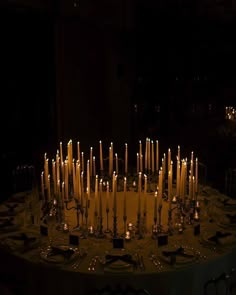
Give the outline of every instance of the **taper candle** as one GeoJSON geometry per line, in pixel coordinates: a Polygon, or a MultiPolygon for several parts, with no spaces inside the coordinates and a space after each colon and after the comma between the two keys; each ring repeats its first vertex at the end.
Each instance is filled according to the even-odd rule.
{"type": "Polygon", "coordinates": [[[100,153],[100,170],[103,171],[103,151],[102,146],[102,142],[100,139],[99,143],[100,153]]]}
{"type": "Polygon", "coordinates": [[[154,167],[155,163],[154,165],[155,161],[154,156],[154,143],[152,139],[151,144],[151,160],[152,166],[151,164],[152,168],[151,166],[152,170],[152,173],[156,172],[155,171],[155,165],[154,167]]]}
{"type": "Polygon", "coordinates": [[[159,144],[157,139],[156,142],[156,171],[159,171],[159,144]]]}
{"type": "Polygon", "coordinates": [[[127,184],[127,180],[125,176],[124,178],[124,206],[123,211],[124,209],[123,214],[123,216],[127,217],[126,206],[126,202],[127,202],[126,198],[127,184]]]}
{"type": "Polygon", "coordinates": [[[128,172],[128,145],[129,144],[125,143],[125,173],[127,176],[128,172]]]}

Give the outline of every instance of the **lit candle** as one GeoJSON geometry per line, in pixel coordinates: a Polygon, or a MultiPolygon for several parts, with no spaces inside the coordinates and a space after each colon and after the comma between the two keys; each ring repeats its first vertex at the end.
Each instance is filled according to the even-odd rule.
{"type": "Polygon", "coordinates": [[[60,162],[59,151],[57,151],[56,158],[56,183],[59,179],[60,181],[60,162]]]}
{"type": "Polygon", "coordinates": [[[176,195],[179,196],[180,196],[180,162],[178,158],[178,155],[177,158],[177,165],[176,170],[177,168],[176,177],[176,195]]]}
{"type": "Polygon", "coordinates": [[[166,171],[166,155],[164,152],[163,157],[163,166],[162,164],[163,170],[163,179],[165,179],[166,171]]]}
{"type": "Polygon", "coordinates": [[[89,201],[90,199],[90,162],[91,161],[87,160],[87,194],[89,201]]]}
{"type": "Polygon", "coordinates": [[[60,185],[60,180],[58,180],[57,183],[57,193],[59,202],[62,202],[61,198],[60,185]]]}
{"type": "Polygon", "coordinates": [[[111,141],[111,175],[113,171],[113,157],[114,159],[113,152],[113,144],[111,141]]]}
{"type": "Polygon", "coordinates": [[[198,158],[196,158],[195,163],[195,193],[198,194],[198,158]]]}
{"type": "Polygon", "coordinates": [[[101,220],[103,216],[103,214],[102,210],[103,212],[102,199],[102,187],[103,181],[101,178],[99,185],[99,215],[101,220]]]}
{"type": "Polygon", "coordinates": [[[140,155],[140,172],[143,172],[143,155],[140,155]]]}
{"type": "Polygon", "coordinates": [[[66,159],[64,164],[65,172],[65,181],[64,179],[65,183],[65,199],[68,200],[69,196],[69,191],[68,184],[69,186],[68,181],[68,164],[66,159]]]}
{"type": "Polygon", "coordinates": [[[81,166],[83,173],[85,171],[84,168],[85,164],[84,166],[84,154],[85,153],[81,152],[81,158],[82,168],[81,166]]]}
{"type": "Polygon", "coordinates": [[[41,188],[42,200],[45,201],[44,185],[44,172],[42,172],[41,175],[41,188]]]}
{"type": "Polygon", "coordinates": [[[178,144],[178,150],[177,155],[179,162],[181,158],[180,157],[180,146],[178,144]]]}
{"type": "Polygon", "coordinates": [[[147,170],[148,164],[148,138],[146,138],[145,153],[145,170],[147,170]]]}
{"type": "Polygon", "coordinates": [[[190,174],[189,177],[189,198],[192,199],[192,178],[190,174]]]}
{"type": "Polygon", "coordinates": [[[111,147],[109,147],[109,176],[113,175],[112,174],[112,160],[111,151],[111,147]]]}
{"type": "Polygon", "coordinates": [[[63,157],[62,144],[62,142],[60,142],[60,154],[61,166],[62,166],[63,161],[64,163],[63,157]]]}
{"type": "Polygon", "coordinates": [[[96,175],[95,184],[95,201],[94,210],[94,214],[97,215],[98,211],[98,175],[96,175]]]}
{"type": "Polygon", "coordinates": [[[80,142],[77,142],[77,157],[80,164],[80,142]]]}
{"type": "Polygon", "coordinates": [[[191,158],[190,165],[190,176],[193,177],[193,161],[191,158]]]}
{"type": "Polygon", "coordinates": [[[156,171],[160,170],[159,169],[159,144],[157,139],[156,141],[156,171]]]}
{"type": "Polygon", "coordinates": [[[124,208],[123,216],[126,217],[127,216],[126,207],[126,198],[127,184],[127,180],[125,176],[124,178],[124,206],[123,210],[124,208]]]}
{"type": "Polygon", "coordinates": [[[150,141],[150,137],[148,140],[148,171],[152,170],[151,169],[151,150],[150,141]]]}
{"type": "Polygon", "coordinates": [[[171,150],[169,147],[168,152],[168,167],[167,168],[169,173],[171,161],[171,150]]]}
{"type": "Polygon", "coordinates": [[[74,196],[77,200],[78,199],[77,186],[78,188],[76,178],[76,174],[75,170],[76,172],[75,161],[73,158],[72,165],[72,171],[73,187],[74,196]]]}
{"type": "Polygon", "coordinates": [[[138,213],[136,214],[140,215],[141,213],[141,194],[142,178],[142,174],[143,173],[139,172],[138,185],[138,213]]]}
{"type": "Polygon", "coordinates": [[[136,163],[137,167],[137,175],[140,171],[139,166],[140,161],[139,158],[139,153],[137,153],[137,165],[136,163]]]}
{"type": "Polygon", "coordinates": [[[93,176],[97,175],[96,174],[96,165],[95,156],[93,156],[93,176]]]}
{"type": "Polygon", "coordinates": [[[144,172],[142,170],[142,143],[140,139],[139,144],[139,154],[140,166],[139,164],[140,168],[140,172],[144,172]]]}
{"type": "Polygon", "coordinates": [[[79,160],[77,160],[76,165],[76,171],[77,187],[78,197],[78,201],[81,202],[81,178],[80,174],[81,176],[80,165],[79,160]]]}
{"type": "Polygon", "coordinates": [[[147,175],[144,175],[144,214],[146,214],[147,210],[147,175]]]}
{"type": "Polygon", "coordinates": [[[171,195],[171,170],[169,170],[168,175],[168,195],[169,209],[171,209],[172,196],[171,195]]]}
{"type": "Polygon", "coordinates": [[[152,173],[156,172],[155,171],[155,169],[154,162],[155,164],[154,159],[154,143],[155,142],[151,141],[151,151],[152,165],[152,173]]]}
{"type": "Polygon", "coordinates": [[[84,209],[84,173],[82,170],[81,175],[81,208],[84,209]]]}
{"type": "Polygon", "coordinates": [[[157,190],[154,195],[154,219],[156,222],[157,218],[157,190]]]}
{"type": "Polygon", "coordinates": [[[114,195],[113,203],[113,207],[114,217],[118,216],[117,215],[117,201],[116,190],[117,180],[117,176],[114,176],[114,190],[113,197],[114,195]]]}
{"type": "Polygon", "coordinates": [[[195,200],[196,200],[195,197],[194,188],[195,190],[195,178],[193,175],[192,180],[192,199],[195,200]]]}
{"type": "Polygon", "coordinates": [[[65,179],[65,171],[64,162],[62,162],[61,165],[61,169],[62,181],[66,180],[65,179]]]}
{"type": "Polygon", "coordinates": [[[116,173],[118,176],[118,157],[117,153],[115,153],[115,157],[116,169],[116,173]]]}
{"type": "Polygon", "coordinates": [[[48,182],[49,168],[49,163],[48,165],[49,159],[45,159],[45,166],[44,170],[45,182],[47,190],[48,188],[48,182]]]}
{"type": "Polygon", "coordinates": [[[100,151],[100,170],[103,171],[103,153],[102,146],[102,142],[100,139],[99,143],[100,151]]]}
{"type": "Polygon", "coordinates": [[[48,188],[48,201],[52,200],[51,199],[51,193],[50,180],[50,173],[48,176],[48,182],[47,180],[48,186],[47,184],[48,188]]]}
{"type": "Polygon", "coordinates": [[[162,180],[163,175],[162,166],[159,171],[159,189],[158,194],[160,198],[160,205],[162,204],[162,200],[163,190],[162,186],[163,184],[163,178],[162,180]]]}
{"type": "Polygon", "coordinates": [[[125,173],[127,176],[128,172],[128,145],[129,144],[125,143],[125,173]]]}
{"type": "Polygon", "coordinates": [[[107,180],[107,188],[106,201],[106,210],[109,210],[109,183],[107,180]]]}
{"type": "Polygon", "coordinates": [[[92,176],[92,172],[93,158],[93,147],[90,147],[90,163],[89,161],[90,165],[89,167],[90,171],[90,176],[92,176]]]}

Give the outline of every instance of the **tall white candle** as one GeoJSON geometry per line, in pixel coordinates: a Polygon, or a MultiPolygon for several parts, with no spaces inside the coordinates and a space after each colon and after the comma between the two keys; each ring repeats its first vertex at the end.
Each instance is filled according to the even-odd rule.
{"type": "Polygon", "coordinates": [[[45,189],[44,184],[44,172],[42,172],[41,175],[41,190],[42,200],[45,201],[45,198],[44,187],[45,189]]]}
{"type": "Polygon", "coordinates": [[[80,142],[77,142],[77,157],[80,164],[80,142]]]}
{"type": "Polygon", "coordinates": [[[64,162],[63,157],[63,151],[62,146],[62,142],[60,142],[60,155],[61,167],[63,162],[64,162]]]}
{"type": "Polygon", "coordinates": [[[151,160],[152,166],[151,164],[152,168],[152,173],[156,172],[155,171],[155,167],[154,164],[155,166],[154,162],[155,164],[154,153],[154,143],[152,139],[151,144],[151,160]]]}
{"type": "Polygon", "coordinates": [[[90,162],[91,161],[87,160],[87,192],[88,200],[90,200],[90,162]]]}
{"type": "Polygon", "coordinates": [[[78,200],[80,204],[81,202],[81,175],[80,166],[79,159],[76,163],[76,180],[77,188],[78,200]]]}
{"type": "Polygon", "coordinates": [[[139,153],[137,153],[137,159],[136,163],[137,169],[136,168],[137,175],[140,171],[139,164],[140,162],[139,157],[139,153]]]}
{"type": "Polygon", "coordinates": [[[145,153],[145,170],[149,169],[148,168],[148,138],[146,138],[145,153]]]}
{"type": "Polygon", "coordinates": [[[195,193],[198,194],[198,158],[196,158],[195,163],[195,193]]]}
{"type": "Polygon", "coordinates": [[[84,152],[81,152],[81,159],[82,167],[81,167],[83,172],[85,172],[84,158],[84,152]]]}
{"type": "Polygon", "coordinates": [[[142,174],[143,173],[139,172],[138,185],[138,210],[137,214],[140,215],[141,213],[141,197],[142,181],[142,174]]]}
{"type": "Polygon", "coordinates": [[[144,214],[146,214],[147,210],[147,175],[144,175],[144,214]]]}
{"type": "Polygon", "coordinates": [[[48,201],[52,200],[51,199],[51,193],[50,180],[50,173],[48,176],[48,182],[47,180],[48,186],[47,184],[48,188],[48,201]]]}
{"type": "Polygon", "coordinates": [[[81,175],[81,206],[84,210],[84,173],[82,170],[81,175]]]}
{"type": "Polygon", "coordinates": [[[152,170],[151,169],[151,151],[150,138],[148,140],[148,171],[152,170]]]}
{"type": "Polygon", "coordinates": [[[128,145],[129,144],[125,143],[125,173],[127,176],[128,172],[128,145]]]}
{"type": "Polygon", "coordinates": [[[171,171],[170,170],[171,156],[171,150],[169,147],[168,152],[168,165],[167,169],[168,171],[167,172],[171,171]]]}
{"type": "Polygon", "coordinates": [[[127,183],[127,180],[125,176],[124,179],[124,203],[123,207],[124,205],[123,211],[124,209],[123,214],[123,216],[127,217],[126,204],[127,200],[126,199],[127,183]]]}
{"type": "Polygon", "coordinates": [[[140,172],[144,172],[142,170],[142,156],[141,158],[142,154],[142,143],[140,139],[139,142],[139,156],[140,164],[139,162],[140,172]]]}
{"type": "Polygon", "coordinates": [[[156,171],[159,171],[159,144],[157,139],[156,142],[156,171]]]}
{"type": "Polygon", "coordinates": [[[90,147],[90,163],[89,161],[90,165],[89,167],[90,171],[90,176],[92,176],[92,172],[93,158],[93,147],[90,147]]]}
{"type": "Polygon", "coordinates": [[[78,198],[78,194],[77,187],[78,187],[76,179],[76,172],[75,161],[73,158],[72,165],[72,171],[73,187],[74,196],[77,200],[78,198]]]}
{"type": "Polygon", "coordinates": [[[117,188],[116,190],[117,182],[117,176],[114,176],[114,190],[113,197],[114,195],[113,202],[113,211],[115,218],[117,215],[117,188]]]}
{"type": "Polygon", "coordinates": [[[103,211],[102,198],[102,189],[103,181],[101,178],[99,185],[99,215],[102,220],[103,215],[103,211]]]}
{"type": "Polygon", "coordinates": [[[154,198],[154,220],[157,220],[157,191],[155,191],[154,198]]]}
{"type": "Polygon", "coordinates": [[[160,204],[162,204],[163,186],[162,188],[163,184],[163,175],[162,166],[159,171],[159,189],[158,193],[160,200],[160,204]]]}
{"type": "Polygon", "coordinates": [[[95,199],[94,212],[96,216],[98,212],[98,175],[96,175],[95,184],[95,199]]]}
{"type": "Polygon", "coordinates": [[[109,176],[113,175],[112,174],[112,160],[113,162],[111,152],[111,147],[109,147],[109,176]]]}
{"type": "Polygon", "coordinates": [[[65,183],[65,199],[68,200],[69,196],[69,188],[68,177],[69,179],[68,174],[68,164],[66,159],[64,164],[65,172],[65,181],[64,179],[65,183]]]}
{"type": "Polygon", "coordinates": [[[118,166],[118,157],[117,153],[115,153],[115,157],[116,171],[117,176],[118,174],[118,169],[119,171],[118,166]]]}
{"type": "Polygon", "coordinates": [[[103,171],[104,170],[103,167],[103,151],[102,146],[102,142],[100,139],[99,143],[100,151],[100,170],[103,171]]]}
{"type": "Polygon", "coordinates": [[[106,201],[106,210],[109,210],[109,193],[110,195],[109,188],[109,183],[107,180],[107,188],[106,201]]]}
{"type": "Polygon", "coordinates": [[[178,144],[178,148],[177,155],[179,162],[181,158],[180,157],[180,146],[178,144]]]}
{"type": "Polygon", "coordinates": [[[96,165],[95,156],[93,156],[93,176],[97,175],[96,174],[96,165]]]}
{"type": "Polygon", "coordinates": [[[113,153],[114,155],[113,150],[113,142],[111,142],[111,175],[113,171],[113,164],[114,156],[113,153]]]}

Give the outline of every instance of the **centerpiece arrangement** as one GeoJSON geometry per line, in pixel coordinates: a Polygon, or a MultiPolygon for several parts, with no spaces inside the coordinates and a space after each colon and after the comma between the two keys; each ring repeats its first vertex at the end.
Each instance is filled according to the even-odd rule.
{"type": "Polygon", "coordinates": [[[61,141],[54,159],[50,160],[45,152],[44,157],[44,166],[41,176],[41,194],[43,215],[57,214],[61,230],[68,230],[68,225],[65,219],[65,211],[70,210],[75,211],[77,223],[73,230],[79,231],[81,235],[85,238],[91,235],[101,238],[108,234],[115,238],[122,236],[128,240],[134,237],[144,238],[146,232],[150,230],[153,238],[157,238],[158,234],[166,231],[163,226],[162,216],[163,212],[163,202],[167,202],[168,218],[167,230],[168,234],[173,234],[177,222],[173,218],[173,210],[177,209],[179,231],[183,230],[184,224],[199,220],[198,183],[198,158],[194,157],[194,152],[191,153],[189,161],[186,157],[181,159],[180,148],[178,145],[175,158],[170,148],[161,156],[159,150],[159,142],[146,137],[145,146],[139,140],[136,166],[133,172],[128,161],[129,157],[128,144],[124,145],[123,157],[114,152],[114,146],[112,142],[107,150],[107,157],[102,157],[105,150],[100,140],[97,151],[90,146],[88,154],[81,151],[80,142],[77,142],[77,148],[73,146],[71,139],[64,148],[61,141]],[[127,223],[131,210],[137,208],[135,224],[127,223]],[[135,195],[135,204],[127,206],[127,202],[131,192],[135,195]],[[147,210],[147,198],[152,198],[152,212],[147,210]],[[150,215],[153,221],[152,228],[147,229],[147,219],[150,215]],[[118,223],[118,215],[124,217],[118,223]],[[111,215],[113,224],[108,223],[111,215]],[[122,193],[122,198],[116,195],[122,193]],[[95,155],[99,155],[97,160],[95,155]]]}

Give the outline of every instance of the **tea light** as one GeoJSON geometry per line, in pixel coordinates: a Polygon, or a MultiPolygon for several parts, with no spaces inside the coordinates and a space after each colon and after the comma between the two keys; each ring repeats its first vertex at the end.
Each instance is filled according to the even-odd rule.
{"type": "Polygon", "coordinates": [[[132,223],[128,223],[128,230],[131,231],[133,230],[133,224],[132,223]]]}
{"type": "Polygon", "coordinates": [[[92,225],[88,227],[88,233],[91,235],[95,234],[94,233],[94,229],[92,225]]]}
{"type": "Polygon", "coordinates": [[[64,223],[63,227],[63,231],[66,232],[70,231],[69,230],[68,224],[66,223],[64,223]]]}
{"type": "Polygon", "coordinates": [[[126,231],[125,238],[125,240],[130,240],[131,239],[130,232],[131,231],[126,231]]]}
{"type": "Polygon", "coordinates": [[[133,186],[135,189],[136,185],[136,181],[133,181],[133,186]]]}

